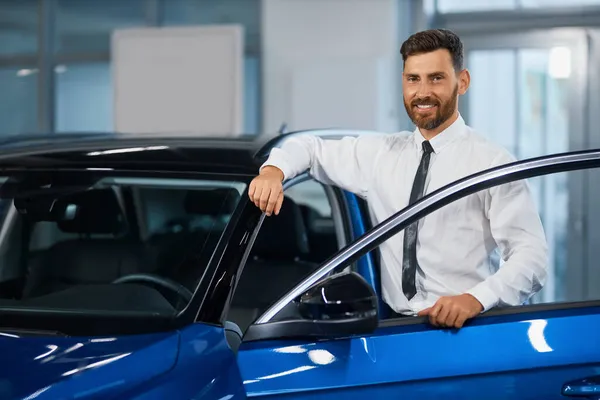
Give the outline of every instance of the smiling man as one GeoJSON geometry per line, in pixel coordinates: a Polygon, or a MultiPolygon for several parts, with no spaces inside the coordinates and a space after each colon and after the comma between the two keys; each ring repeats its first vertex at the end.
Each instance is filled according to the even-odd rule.
{"type": "MultiPolygon", "coordinates": [[[[405,109],[416,127],[415,132],[401,132],[396,134],[345,138],[341,140],[324,140],[314,136],[296,136],[285,141],[281,147],[273,150],[249,188],[248,197],[268,215],[278,214],[283,202],[282,182],[308,170],[316,180],[343,188],[365,198],[377,224],[427,194],[458,179],[485,169],[515,160],[506,150],[484,138],[465,123],[458,111],[458,99],[468,91],[470,74],[463,64],[463,47],[459,38],[449,30],[429,30],[414,34],[402,44],[401,53],[404,62],[403,93],[405,109]]],[[[381,281],[383,298],[394,317],[415,315],[428,316],[431,323],[437,326],[461,328],[468,319],[497,306],[521,304],[542,288],[547,274],[547,246],[543,228],[526,182],[520,181],[482,191],[450,204],[432,213],[381,245],[381,281]],[[492,252],[499,250],[505,264],[496,266],[492,252]]]]}

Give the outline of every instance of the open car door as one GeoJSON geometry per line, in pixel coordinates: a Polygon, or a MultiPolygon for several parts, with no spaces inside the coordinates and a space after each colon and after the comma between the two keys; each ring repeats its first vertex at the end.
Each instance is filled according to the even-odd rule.
{"type": "Polygon", "coordinates": [[[344,248],[269,308],[246,330],[238,354],[238,363],[248,397],[273,396],[294,399],[347,399],[382,398],[433,399],[448,398],[475,399],[563,399],[567,396],[588,396],[596,399],[600,393],[600,342],[596,338],[600,325],[600,301],[581,301],[527,305],[491,310],[471,320],[459,331],[436,328],[420,317],[380,319],[378,295],[366,278],[355,272],[339,272],[414,222],[441,208],[491,188],[520,180],[600,167],[600,149],[548,156],[508,164],[473,175],[435,191],[381,223],[344,248]]]}

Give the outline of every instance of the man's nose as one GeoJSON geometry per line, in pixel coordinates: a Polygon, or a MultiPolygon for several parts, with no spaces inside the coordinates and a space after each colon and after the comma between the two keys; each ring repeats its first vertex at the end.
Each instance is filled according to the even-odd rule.
{"type": "Polygon", "coordinates": [[[420,82],[417,87],[416,90],[416,97],[422,98],[431,96],[431,86],[426,82],[420,82]]]}

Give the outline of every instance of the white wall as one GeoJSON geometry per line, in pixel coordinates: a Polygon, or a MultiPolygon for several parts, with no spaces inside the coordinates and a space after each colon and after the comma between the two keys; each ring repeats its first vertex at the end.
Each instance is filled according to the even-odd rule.
{"type": "Polygon", "coordinates": [[[262,13],[263,30],[262,34],[263,56],[263,132],[268,135],[275,133],[284,121],[290,130],[310,128],[336,127],[393,131],[398,129],[398,114],[405,111],[398,97],[400,81],[398,71],[400,40],[398,28],[399,16],[397,0],[263,0],[262,13]]]}
{"type": "Polygon", "coordinates": [[[243,134],[243,78],[244,66],[243,27],[235,24],[227,25],[123,29],[113,31],[111,53],[114,100],[114,119],[116,131],[130,133],[171,133],[215,137],[233,137],[243,134]]]}
{"type": "MultiPolygon", "coordinates": [[[[68,64],[65,71],[56,74],[56,108],[55,115],[57,132],[114,132],[113,117],[113,92],[110,65],[105,61],[95,63],[84,63],[68,64]]],[[[16,102],[6,102],[0,101],[0,119],[5,122],[0,126],[0,135],[11,132],[17,133],[23,130],[35,131],[37,121],[35,103],[37,73],[26,77],[16,77],[16,70],[0,70],[0,85],[4,90],[0,95],[14,99],[23,99],[16,102]],[[26,127],[14,125],[20,121],[29,121],[26,127]],[[29,120],[21,116],[26,112],[32,116],[29,120]],[[14,113],[13,108],[19,110],[19,114],[14,113]],[[18,80],[29,83],[21,83],[17,86],[18,80]],[[27,92],[19,88],[27,88],[27,92]]],[[[259,97],[258,60],[247,56],[244,65],[244,121],[245,125],[244,133],[255,134],[259,131],[258,101],[259,97]]]]}

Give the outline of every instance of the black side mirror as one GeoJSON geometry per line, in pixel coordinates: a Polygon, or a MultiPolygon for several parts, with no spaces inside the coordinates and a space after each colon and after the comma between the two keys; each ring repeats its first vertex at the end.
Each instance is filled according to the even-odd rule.
{"type": "Polygon", "coordinates": [[[378,313],[378,299],[372,287],[358,274],[354,272],[347,272],[334,275],[324,279],[312,287],[294,302],[290,304],[285,313],[275,321],[262,324],[254,324],[249,327],[244,337],[244,341],[268,339],[301,338],[329,338],[372,333],[377,327],[379,322],[378,313]]]}
{"type": "Polygon", "coordinates": [[[303,318],[320,321],[367,320],[377,317],[377,297],[370,285],[358,274],[354,272],[338,274],[322,281],[308,290],[298,301],[298,310],[303,318]]]}

